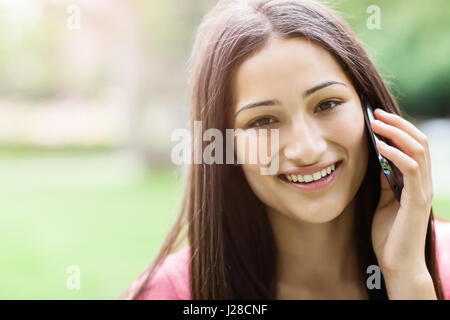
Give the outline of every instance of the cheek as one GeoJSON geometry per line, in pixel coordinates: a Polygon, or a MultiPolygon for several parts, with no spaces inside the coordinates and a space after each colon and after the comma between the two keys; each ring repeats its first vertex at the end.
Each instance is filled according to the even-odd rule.
{"type": "Polygon", "coordinates": [[[366,142],[366,132],[364,116],[361,109],[357,105],[350,110],[346,110],[346,112],[341,114],[327,125],[328,132],[333,141],[342,146],[349,152],[362,152],[361,148],[365,148],[366,142]]]}
{"type": "Polygon", "coordinates": [[[246,179],[251,189],[259,200],[266,205],[272,207],[277,207],[279,202],[283,198],[277,192],[280,186],[276,182],[274,177],[260,174],[259,167],[258,165],[250,165],[241,165],[246,179]]]}
{"type": "Polygon", "coordinates": [[[256,130],[249,129],[251,130],[239,131],[236,136],[234,141],[235,151],[237,158],[238,163],[241,164],[249,165],[249,170],[253,166],[251,165],[256,163],[255,157],[257,156],[258,139],[256,130]]]}
{"type": "Polygon", "coordinates": [[[245,133],[239,134],[238,135],[235,140],[235,150],[237,159],[237,163],[241,165],[243,171],[247,181],[253,190],[256,194],[260,193],[258,187],[265,183],[267,177],[260,174],[260,170],[261,166],[259,162],[258,151],[258,146],[260,142],[256,136],[249,134],[250,130],[245,133]]]}
{"type": "Polygon", "coordinates": [[[258,136],[246,135],[244,134],[239,136],[235,141],[235,150],[237,157],[247,181],[251,189],[260,200],[267,205],[272,205],[278,201],[278,196],[276,191],[279,187],[276,180],[277,178],[271,175],[261,174],[261,167],[268,167],[268,163],[272,163],[273,157],[274,154],[278,154],[277,150],[273,150],[273,148],[279,148],[278,134],[263,134],[258,130],[256,130],[258,136]],[[271,141],[273,137],[275,141],[271,141]]]}
{"type": "Polygon", "coordinates": [[[274,156],[278,154],[279,148],[279,133],[278,129],[250,129],[248,130],[238,132],[234,140],[234,151],[236,155],[238,163],[248,165],[250,170],[255,170],[263,166],[267,166],[272,161],[274,156]]]}
{"type": "Polygon", "coordinates": [[[333,140],[344,148],[348,162],[348,167],[352,173],[348,177],[352,177],[347,181],[357,189],[362,181],[364,177],[367,167],[369,146],[367,138],[367,130],[365,126],[365,122],[363,112],[362,110],[355,106],[355,110],[344,115],[334,124],[333,132],[335,136],[334,136],[333,140]]]}

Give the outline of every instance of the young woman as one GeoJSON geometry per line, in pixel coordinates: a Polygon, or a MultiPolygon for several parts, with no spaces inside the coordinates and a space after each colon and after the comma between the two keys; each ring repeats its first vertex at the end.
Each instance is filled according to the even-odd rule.
{"type": "MultiPolygon", "coordinates": [[[[181,213],[155,261],[130,287],[125,298],[134,299],[441,299],[450,297],[450,224],[434,220],[431,208],[433,194],[429,151],[426,136],[404,118],[398,106],[361,44],[345,22],[321,4],[310,1],[277,0],[239,1],[220,1],[206,17],[198,32],[191,61],[192,121],[202,121],[202,129],[217,128],[226,136],[226,128],[240,129],[240,135],[251,129],[269,129],[268,137],[260,142],[269,144],[272,129],[278,129],[278,172],[268,175],[261,174],[262,163],[224,164],[191,164],[181,213]],[[403,175],[404,186],[398,203],[380,167],[365,127],[361,96],[365,96],[372,106],[385,110],[377,110],[373,131],[393,143],[377,145],[378,151],[397,166],[403,175]],[[368,289],[368,266],[378,266],[381,273],[381,288],[368,289]],[[188,245],[177,251],[185,237],[186,226],[188,245]]],[[[250,153],[247,144],[237,143],[236,151],[250,153]]]]}

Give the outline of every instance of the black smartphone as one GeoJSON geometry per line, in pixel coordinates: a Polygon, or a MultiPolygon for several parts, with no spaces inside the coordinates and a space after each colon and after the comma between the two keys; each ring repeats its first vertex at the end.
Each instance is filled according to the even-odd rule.
{"type": "Polygon", "coordinates": [[[381,155],[376,147],[377,140],[381,140],[388,144],[387,140],[381,137],[374,133],[371,127],[371,122],[375,119],[372,108],[365,97],[361,95],[361,100],[367,129],[377,156],[380,166],[384,173],[398,201],[400,202],[401,194],[403,187],[403,177],[399,169],[390,161],[381,155]]]}

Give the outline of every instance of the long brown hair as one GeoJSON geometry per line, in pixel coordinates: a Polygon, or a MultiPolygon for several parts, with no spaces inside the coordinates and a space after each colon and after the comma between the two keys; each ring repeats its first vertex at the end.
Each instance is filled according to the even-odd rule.
{"type": "MultiPolygon", "coordinates": [[[[402,112],[361,44],[348,25],[329,8],[315,1],[273,0],[240,1],[220,1],[205,17],[199,28],[190,61],[191,123],[197,120],[202,121],[202,129],[217,128],[225,135],[226,128],[233,128],[230,116],[233,99],[231,85],[236,68],[248,57],[264,47],[270,36],[276,36],[286,38],[303,37],[320,45],[334,56],[352,82],[357,92],[365,96],[372,105],[402,116],[402,112]]],[[[276,299],[276,264],[277,254],[273,233],[263,204],[252,191],[245,178],[241,166],[217,164],[191,164],[189,170],[181,211],[155,260],[141,275],[139,286],[128,292],[127,298],[136,299],[143,293],[156,266],[187,237],[190,249],[190,287],[192,299],[276,299]]],[[[367,266],[378,264],[371,242],[371,223],[380,196],[379,167],[374,151],[370,148],[368,168],[357,195],[357,213],[355,217],[359,256],[361,263],[361,277],[367,276],[365,272],[367,266]]],[[[431,211],[426,240],[426,263],[433,280],[438,299],[443,298],[435,252],[434,217],[431,211]]],[[[382,290],[367,290],[371,299],[387,299],[387,293],[383,282],[382,290]]]]}

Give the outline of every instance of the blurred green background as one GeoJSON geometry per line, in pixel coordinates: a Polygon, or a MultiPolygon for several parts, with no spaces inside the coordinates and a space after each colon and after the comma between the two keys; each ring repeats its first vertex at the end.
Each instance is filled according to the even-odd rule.
{"type": "MultiPolygon", "coordinates": [[[[83,0],[0,0],[0,165],[0,299],[116,299],[148,264],[157,252],[177,213],[183,188],[182,169],[170,165],[171,130],[187,126],[188,105],[186,64],[198,24],[215,1],[83,0]],[[72,265],[80,266],[81,289],[67,289],[67,268],[72,265]]],[[[435,214],[450,219],[450,170],[447,166],[450,150],[447,138],[450,134],[450,31],[447,14],[450,10],[448,0],[348,1],[326,1],[349,22],[363,42],[403,109],[430,139],[435,197],[433,204],[435,214]],[[367,7],[375,4],[380,8],[381,29],[369,29],[367,7]]]]}

